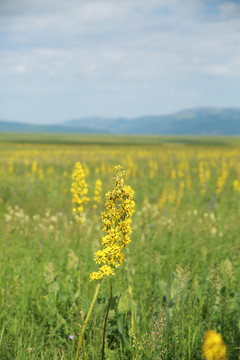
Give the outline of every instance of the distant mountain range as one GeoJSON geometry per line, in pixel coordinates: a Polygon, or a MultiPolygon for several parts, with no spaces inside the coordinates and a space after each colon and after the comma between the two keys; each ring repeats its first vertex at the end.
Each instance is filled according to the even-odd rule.
{"type": "Polygon", "coordinates": [[[94,117],[86,117],[67,121],[63,123],[51,125],[38,125],[16,122],[0,121],[0,132],[45,133],[87,133],[91,134],[95,133],[114,134],[126,134],[183,135],[240,135],[240,109],[230,108],[226,109],[208,108],[196,108],[182,111],[167,115],[152,115],[139,117],[130,119],[122,117],[116,118],[94,117]]]}

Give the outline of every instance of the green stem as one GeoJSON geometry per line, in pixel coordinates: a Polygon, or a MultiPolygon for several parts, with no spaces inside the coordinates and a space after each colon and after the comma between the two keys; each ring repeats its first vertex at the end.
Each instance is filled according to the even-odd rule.
{"type": "Polygon", "coordinates": [[[103,336],[102,349],[102,360],[104,360],[105,354],[105,340],[106,328],[107,320],[108,316],[112,301],[112,281],[110,277],[110,297],[108,306],[104,322],[103,336]]]}
{"type": "Polygon", "coordinates": [[[87,324],[90,316],[93,309],[94,304],[96,301],[100,286],[100,284],[99,282],[96,288],[95,293],[90,306],[86,319],[82,328],[81,333],[79,339],[79,340],[75,357],[75,360],[78,360],[79,354],[79,353],[83,339],[83,337],[85,330],[87,324]]]}

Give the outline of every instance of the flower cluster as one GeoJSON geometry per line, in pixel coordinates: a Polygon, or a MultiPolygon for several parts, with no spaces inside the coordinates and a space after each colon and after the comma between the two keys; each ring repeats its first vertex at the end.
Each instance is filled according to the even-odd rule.
{"type": "Polygon", "coordinates": [[[72,179],[73,181],[71,187],[71,191],[73,194],[73,199],[72,201],[75,205],[74,209],[73,207],[73,212],[76,216],[78,222],[82,224],[82,219],[81,215],[83,211],[83,205],[84,203],[88,203],[90,199],[87,197],[88,189],[87,185],[85,181],[85,174],[80,162],[76,162],[73,173],[72,174],[72,179]]]}
{"type": "Polygon", "coordinates": [[[94,198],[95,204],[92,206],[95,208],[97,208],[97,204],[99,204],[101,200],[102,187],[102,183],[100,179],[97,179],[96,184],[95,182],[94,198]]]}
{"type": "Polygon", "coordinates": [[[122,263],[124,259],[124,256],[121,250],[126,247],[130,242],[132,215],[134,211],[135,202],[133,200],[134,192],[130,186],[126,186],[123,179],[124,173],[121,166],[116,166],[114,171],[115,185],[114,190],[109,192],[105,196],[106,200],[105,205],[105,211],[102,212],[103,228],[106,234],[102,239],[103,249],[96,252],[95,255],[95,262],[98,264],[104,264],[99,268],[98,272],[94,272],[90,274],[90,280],[98,280],[102,279],[104,275],[109,276],[114,275],[114,267],[119,267],[122,263]]]}
{"type": "Polygon", "coordinates": [[[211,330],[206,332],[204,340],[204,343],[202,347],[204,358],[207,360],[227,360],[226,355],[226,347],[220,334],[218,334],[215,330],[211,330]]]}
{"type": "Polygon", "coordinates": [[[28,225],[30,221],[30,217],[24,211],[24,210],[17,205],[13,206],[15,207],[8,207],[8,211],[6,215],[5,213],[5,222],[9,231],[20,231],[20,233],[21,233],[26,230],[28,225]]]}

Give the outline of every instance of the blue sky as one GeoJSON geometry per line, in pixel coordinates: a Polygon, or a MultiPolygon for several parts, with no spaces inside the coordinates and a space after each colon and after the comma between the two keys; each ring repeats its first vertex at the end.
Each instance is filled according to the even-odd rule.
{"type": "Polygon", "coordinates": [[[0,0],[0,119],[36,123],[56,123],[75,118],[86,116],[121,116],[132,117],[149,114],[165,114],[188,108],[204,106],[223,107],[240,107],[240,1],[194,0],[67,0],[0,0]]]}

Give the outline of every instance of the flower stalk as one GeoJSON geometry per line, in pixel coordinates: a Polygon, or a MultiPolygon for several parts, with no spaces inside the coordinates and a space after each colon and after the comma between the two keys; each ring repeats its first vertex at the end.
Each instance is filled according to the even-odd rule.
{"type": "Polygon", "coordinates": [[[106,327],[109,311],[111,307],[112,299],[112,280],[110,276],[110,296],[107,310],[104,321],[103,337],[102,346],[102,360],[104,360],[105,356],[105,343],[106,331],[106,327]]]}
{"type": "Polygon", "coordinates": [[[75,360],[78,360],[79,356],[79,351],[80,351],[83,340],[83,338],[87,324],[93,309],[95,303],[99,292],[100,287],[100,283],[98,283],[92,300],[87,316],[81,331],[79,339],[76,353],[75,358],[75,360]]]}

